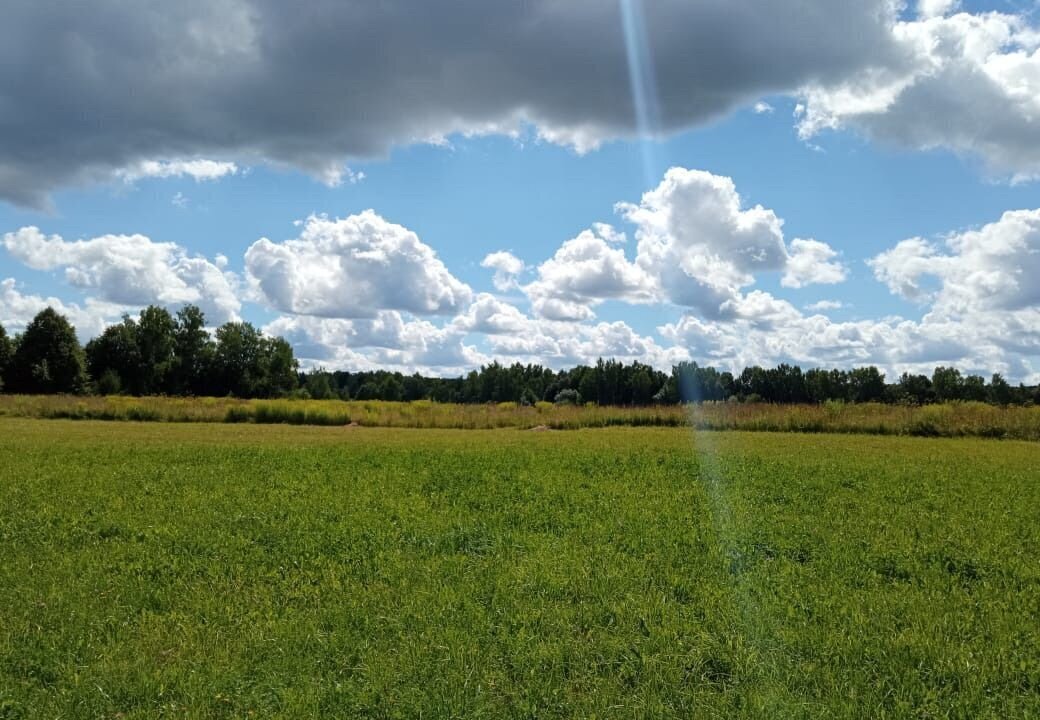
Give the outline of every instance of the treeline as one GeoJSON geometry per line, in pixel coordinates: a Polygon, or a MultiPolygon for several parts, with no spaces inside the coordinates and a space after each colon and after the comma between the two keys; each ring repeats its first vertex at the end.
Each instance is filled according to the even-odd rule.
{"type": "Polygon", "coordinates": [[[167,309],[151,306],[143,310],[137,320],[127,316],[82,347],[70,322],[50,307],[40,312],[17,337],[10,339],[0,325],[0,386],[4,391],[27,394],[80,393],[150,395],[232,395],[245,398],[283,397],[299,387],[298,363],[288,342],[283,339],[266,337],[249,322],[230,322],[218,327],[212,336],[206,329],[204,315],[197,307],[188,305],[173,316],[167,309]]]}
{"type": "Polygon", "coordinates": [[[953,401],[977,401],[1003,405],[1040,403],[1040,387],[1013,386],[997,373],[988,382],[979,375],[964,375],[953,367],[937,367],[932,376],[905,374],[891,384],[875,366],[845,370],[805,370],[785,363],[773,368],[750,367],[738,375],[689,362],[679,363],[669,374],[638,362],[627,365],[614,360],[599,360],[595,365],[557,371],[536,365],[491,363],[460,378],[434,378],[381,371],[368,372],[314,371],[301,377],[303,391],[315,399],[410,400],[425,399],[458,403],[516,402],[529,405],[539,401],[625,405],[676,404],[683,402],[733,401],[787,404],[829,402],[911,404],[919,405],[953,401]]]}
{"type": "Polygon", "coordinates": [[[174,315],[164,308],[149,306],[135,319],[127,316],[82,347],[69,320],[50,308],[40,312],[19,336],[10,339],[0,325],[0,390],[28,394],[77,393],[194,396],[232,396],[244,398],[294,397],[402,401],[426,399],[448,403],[512,402],[529,405],[539,402],[640,406],[686,402],[731,401],[782,403],[873,402],[923,405],[936,402],[975,401],[1004,405],[1040,403],[1040,387],[1012,386],[998,373],[988,380],[950,367],[937,367],[931,376],[904,374],[891,384],[875,366],[845,370],[806,370],[785,363],[773,368],[750,367],[738,375],[689,362],[679,363],[668,374],[645,364],[599,360],[595,365],[557,371],[537,365],[491,363],[458,378],[436,378],[385,371],[357,372],[315,370],[301,374],[289,342],[266,336],[248,322],[228,322],[209,334],[202,311],[189,304],[174,315]]]}

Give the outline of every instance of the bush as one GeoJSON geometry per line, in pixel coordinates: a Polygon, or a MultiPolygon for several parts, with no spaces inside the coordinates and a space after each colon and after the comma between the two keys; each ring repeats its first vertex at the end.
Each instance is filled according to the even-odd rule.
{"type": "Polygon", "coordinates": [[[564,389],[555,396],[554,402],[558,405],[581,405],[581,397],[577,390],[569,389],[564,389]]]}
{"type": "Polygon", "coordinates": [[[115,395],[120,393],[122,389],[122,383],[120,377],[114,370],[110,368],[105,371],[97,381],[96,388],[98,394],[105,395],[115,395]]]}

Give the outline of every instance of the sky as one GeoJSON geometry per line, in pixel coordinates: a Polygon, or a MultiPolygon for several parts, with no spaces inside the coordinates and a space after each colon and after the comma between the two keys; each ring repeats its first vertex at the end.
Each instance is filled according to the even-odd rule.
{"type": "Polygon", "coordinates": [[[524,2],[317,0],[303,6],[268,0],[42,2],[9,0],[0,32],[0,324],[14,334],[47,304],[68,315],[83,341],[146,305],[200,305],[212,326],[242,319],[290,340],[304,367],[355,370],[380,368],[451,377],[495,360],[566,367],[610,357],[667,368],[684,359],[731,370],[788,362],[807,367],[878,366],[892,377],[942,366],[1040,383],[1040,4],[1026,0],[833,3],[829,0],[528,0],[524,2]]]}

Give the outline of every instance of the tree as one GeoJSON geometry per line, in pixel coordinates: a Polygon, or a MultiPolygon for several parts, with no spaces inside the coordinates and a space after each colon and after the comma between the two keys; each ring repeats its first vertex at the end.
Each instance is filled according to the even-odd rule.
{"type": "Polygon", "coordinates": [[[329,373],[323,369],[319,369],[307,374],[304,386],[308,394],[311,398],[321,400],[334,398],[334,393],[331,386],[329,373]]]}
{"type": "Polygon", "coordinates": [[[262,336],[254,326],[247,322],[229,322],[216,329],[216,343],[213,362],[213,379],[216,392],[221,395],[230,394],[241,398],[255,397],[262,380],[259,374],[262,336]]]}
{"type": "Polygon", "coordinates": [[[413,375],[405,377],[403,381],[404,391],[404,400],[409,402],[422,399],[427,396],[426,381],[419,373],[414,373],[413,375]]]}
{"type": "Polygon", "coordinates": [[[145,395],[153,395],[166,391],[168,376],[174,364],[176,341],[174,319],[165,308],[150,305],[141,311],[137,325],[137,339],[139,358],[136,381],[136,394],[145,395]]]}
{"type": "Polygon", "coordinates": [[[1002,405],[1010,404],[1012,399],[1012,389],[1009,383],[1005,380],[1000,373],[993,374],[989,385],[987,389],[988,400],[992,403],[1002,405]]]}
{"type": "Polygon", "coordinates": [[[577,393],[587,402],[598,402],[599,398],[600,374],[599,368],[585,368],[577,387],[577,393]]]}
{"type": "Polygon", "coordinates": [[[766,372],[768,387],[768,395],[764,395],[769,401],[781,403],[791,403],[804,402],[808,399],[803,374],[800,367],[786,364],[780,364],[775,368],[766,372]]]}
{"type": "Polygon", "coordinates": [[[187,305],[177,313],[174,325],[174,359],[168,378],[168,387],[172,393],[182,395],[201,395],[206,393],[209,381],[208,375],[213,361],[214,345],[205,327],[205,316],[197,306],[187,305]]]}
{"type": "Polygon", "coordinates": [[[961,399],[962,387],[963,382],[960,371],[952,367],[946,367],[940,366],[935,369],[932,379],[932,384],[936,399],[940,402],[946,402],[961,399]]]}
{"type": "Polygon", "coordinates": [[[256,372],[260,378],[257,394],[263,397],[277,397],[289,394],[298,386],[298,376],[299,362],[295,359],[291,344],[279,337],[271,338],[265,337],[260,340],[260,366],[256,372]]]}
{"type": "Polygon", "coordinates": [[[281,338],[266,338],[249,322],[229,322],[217,329],[212,365],[212,374],[217,392],[245,398],[283,396],[292,392],[298,385],[298,363],[288,342],[281,338]]]}
{"type": "Polygon", "coordinates": [[[142,392],[139,374],[141,363],[136,322],[125,314],[122,322],[108,327],[98,336],[92,339],[86,346],[87,367],[90,375],[97,381],[96,390],[102,394],[112,394],[124,391],[138,395],[142,392]]]}
{"type": "Polygon", "coordinates": [[[636,369],[630,374],[629,381],[629,392],[632,404],[642,406],[649,405],[653,398],[654,388],[650,369],[645,366],[636,369]]]}
{"type": "Polygon", "coordinates": [[[808,401],[816,404],[821,404],[827,401],[840,397],[844,400],[844,394],[836,391],[831,380],[832,376],[828,371],[820,369],[814,369],[807,371],[804,375],[804,382],[806,395],[808,401]]]}
{"type": "Polygon", "coordinates": [[[772,394],[768,379],[768,373],[762,368],[758,366],[745,368],[741,374],[738,384],[740,394],[749,399],[753,396],[758,399],[769,399],[772,394]]]}
{"type": "Polygon", "coordinates": [[[856,368],[849,373],[849,382],[850,400],[857,403],[878,402],[883,400],[885,389],[884,375],[875,367],[871,366],[864,368],[856,368]]]}
{"type": "Polygon", "coordinates": [[[56,393],[80,393],[86,389],[87,381],[84,353],[76,336],[74,328],[63,315],[49,307],[36,315],[19,339],[8,373],[12,390],[23,393],[47,394],[56,393]]]}
{"type": "Polygon", "coordinates": [[[369,381],[360,385],[356,394],[356,399],[363,401],[369,401],[379,399],[379,389],[374,382],[369,381]]]}
{"type": "Polygon", "coordinates": [[[916,375],[907,373],[903,373],[897,385],[898,391],[898,396],[901,401],[923,406],[934,398],[931,379],[924,375],[916,375]]]}
{"type": "Polygon", "coordinates": [[[977,375],[970,375],[965,377],[962,384],[961,395],[962,399],[969,401],[984,402],[987,397],[987,392],[984,378],[977,375]]]}
{"type": "Polygon", "coordinates": [[[404,400],[404,386],[400,379],[392,375],[388,374],[380,384],[378,393],[381,400],[398,402],[404,400]]]}
{"type": "Polygon", "coordinates": [[[4,377],[7,369],[10,363],[13,352],[13,345],[3,326],[0,324],[0,391],[2,391],[4,386],[4,377]]]}

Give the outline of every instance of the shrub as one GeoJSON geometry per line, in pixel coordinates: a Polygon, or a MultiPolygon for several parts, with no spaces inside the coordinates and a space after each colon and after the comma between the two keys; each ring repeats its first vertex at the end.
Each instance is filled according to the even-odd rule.
{"type": "Polygon", "coordinates": [[[113,369],[108,368],[97,381],[96,388],[98,394],[105,395],[115,395],[120,393],[122,388],[122,383],[120,377],[113,369]]]}
{"type": "Polygon", "coordinates": [[[569,389],[565,389],[556,394],[554,401],[556,405],[581,405],[581,397],[577,390],[569,389]]]}

